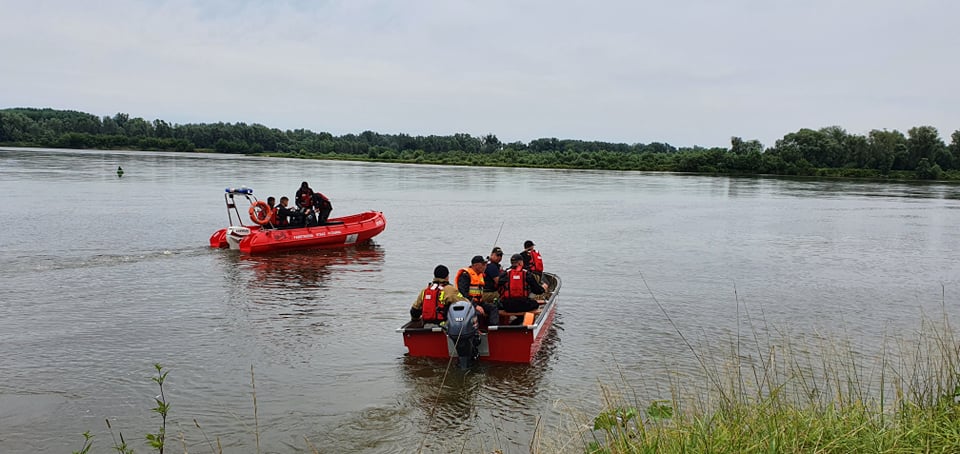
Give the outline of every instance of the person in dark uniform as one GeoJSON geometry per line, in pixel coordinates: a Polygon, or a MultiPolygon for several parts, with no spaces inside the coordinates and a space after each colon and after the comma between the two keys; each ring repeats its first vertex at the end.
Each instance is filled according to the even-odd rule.
{"type": "Polygon", "coordinates": [[[312,196],[313,204],[313,208],[316,212],[318,225],[322,225],[326,224],[330,214],[332,211],[332,203],[328,198],[321,193],[315,191],[312,196]]]}
{"type": "Polygon", "coordinates": [[[484,284],[481,301],[485,304],[489,304],[495,307],[499,307],[499,298],[498,283],[500,274],[503,270],[500,264],[504,253],[500,247],[494,247],[488,257],[484,273],[484,284]]]}
{"type": "Polygon", "coordinates": [[[303,226],[312,226],[317,224],[316,213],[313,208],[314,202],[314,192],[306,181],[303,181],[300,186],[295,195],[295,203],[303,217],[303,226]]]}

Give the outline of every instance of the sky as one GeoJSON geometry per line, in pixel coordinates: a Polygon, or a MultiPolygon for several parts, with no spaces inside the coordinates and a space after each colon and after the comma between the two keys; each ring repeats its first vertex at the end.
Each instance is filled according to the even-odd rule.
{"type": "Polygon", "coordinates": [[[876,129],[907,131],[914,126],[934,126],[947,143],[960,124],[960,0],[551,0],[393,0],[289,1],[225,0],[101,0],[0,0],[0,106],[69,109],[106,117],[119,113],[176,124],[229,122],[257,123],[282,130],[304,129],[338,135],[371,131],[387,134],[496,136],[503,143],[551,138],[629,143],[665,142],[675,146],[729,146],[732,135],[768,145],[798,129],[841,126],[853,135],[876,129]]]}

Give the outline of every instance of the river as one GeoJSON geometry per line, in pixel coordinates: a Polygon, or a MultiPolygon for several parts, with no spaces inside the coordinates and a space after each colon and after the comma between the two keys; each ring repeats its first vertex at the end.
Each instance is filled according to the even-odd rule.
{"type": "MultiPolygon", "coordinates": [[[[0,245],[0,453],[69,452],[81,448],[85,430],[94,434],[94,452],[108,452],[113,443],[104,419],[139,452],[149,452],[142,437],[157,430],[155,362],[169,372],[163,390],[169,403],[168,446],[181,450],[180,432],[190,452],[208,452],[218,439],[226,452],[255,452],[258,440],[263,452],[505,452],[552,452],[575,414],[591,415],[601,402],[599,384],[624,379],[639,388],[640,400],[662,399],[670,369],[696,371],[696,361],[678,334],[712,344],[744,329],[744,314],[794,333],[841,333],[867,348],[885,336],[915,333],[923,315],[958,314],[956,293],[960,286],[960,186],[943,184],[913,184],[620,172],[407,165],[154,152],[0,148],[0,213],[7,222],[0,245]],[[463,374],[443,361],[408,358],[396,328],[406,321],[410,304],[440,263],[455,270],[498,244],[509,255],[533,239],[548,269],[563,278],[556,323],[534,365],[482,364],[463,374]],[[303,180],[333,200],[333,217],[372,209],[384,212],[388,228],[369,244],[345,249],[250,256],[208,248],[208,236],[228,223],[222,189],[246,184],[260,197],[292,195],[303,180]]],[[[568,448],[581,451],[579,437],[568,448]]]]}

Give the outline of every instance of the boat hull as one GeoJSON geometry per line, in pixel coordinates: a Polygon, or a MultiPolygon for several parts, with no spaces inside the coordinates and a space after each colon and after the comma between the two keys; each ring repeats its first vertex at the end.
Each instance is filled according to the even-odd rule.
{"type": "MultiPolygon", "coordinates": [[[[486,361],[516,363],[531,363],[541,347],[543,339],[551,327],[555,316],[560,285],[559,277],[550,273],[544,273],[544,280],[550,285],[549,296],[531,325],[523,326],[503,325],[492,327],[485,333],[480,333],[481,343],[479,347],[481,359],[486,361]]],[[[406,323],[396,331],[402,333],[404,344],[410,356],[418,357],[447,358],[457,355],[453,343],[441,328],[433,325],[421,326],[420,321],[406,323]]]]}
{"type": "MultiPolygon", "coordinates": [[[[255,254],[295,249],[316,248],[336,248],[364,242],[381,233],[386,228],[386,221],[381,211],[370,211],[348,216],[328,219],[328,225],[309,227],[272,229],[249,226],[250,232],[237,243],[239,251],[246,253],[255,254]]],[[[225,248],[230,247],[228,228],[217,230],[210,238],[210,246],[216,248],[225,248]]]]}

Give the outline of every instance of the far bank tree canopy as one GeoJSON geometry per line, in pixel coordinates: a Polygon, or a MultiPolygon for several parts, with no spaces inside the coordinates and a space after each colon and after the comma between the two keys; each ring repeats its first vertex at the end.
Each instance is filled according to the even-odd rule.
{"type": "Polygon", "coordinates": [[[730,148],[676,147],[658,142],[629,144],[549,138],[536,139],[530,142],[501,143],[493,133],[479,138],[460,133],[447,136],[420,136],[380,134],[370,131],[339,136],[302,129],[284,131],[258,124],[227,123],[175,125],[159,119],[151,121],[121,113],[102,117],[77,111],[27,108],[0,109],[0,144],[65,148],[158,150],[186,152],[201,151],[310,158],[434,164],[690,172],[724,174],[761,174],[876,178],[960,180],[960,130],[953,131],[949,145],[941,139],[938,131],[930,126],[915,126],[904,134],[896,130],[872,130],[866,135],[850,134],[838,125],[815,130],[806,128],[787,134],[767,149],[759,141],[732,137],[730,148]]]}

